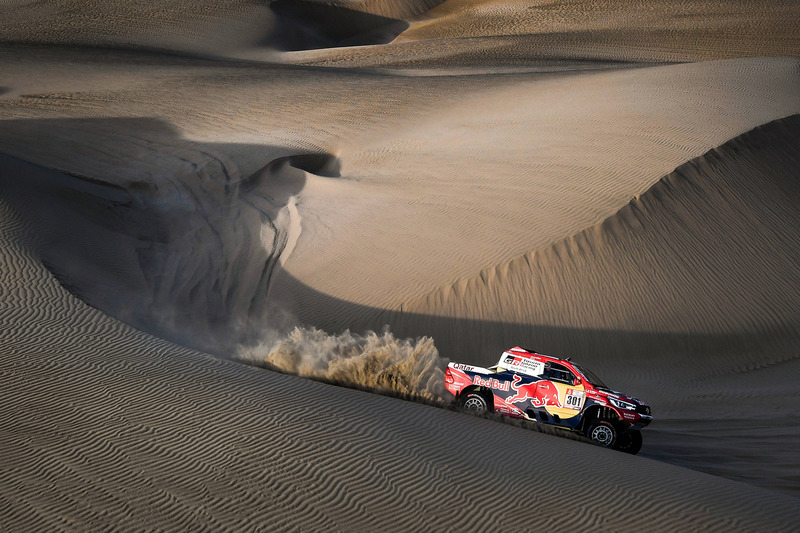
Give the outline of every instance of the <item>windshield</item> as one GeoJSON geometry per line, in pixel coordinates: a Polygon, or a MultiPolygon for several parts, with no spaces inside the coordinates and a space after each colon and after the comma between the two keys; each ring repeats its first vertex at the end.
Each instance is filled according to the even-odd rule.
{"type": "Polygon", "coordinates": [[[608,388],[608,386],[604,384],[604,382],[592,372],[586,368],[573,363],[573,364],[583,375],[588,381],[596,387],[608,388]]]}

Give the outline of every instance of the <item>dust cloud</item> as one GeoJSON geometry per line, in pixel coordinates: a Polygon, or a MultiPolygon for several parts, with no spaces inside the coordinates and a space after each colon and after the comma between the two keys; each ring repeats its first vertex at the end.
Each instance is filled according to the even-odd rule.
{"type": "Polygon", "coordinates": [[[268,339],[255,346],[238,348],[237,359],[242,362],[339,385],[419,401],[441,405],[445,402],[444,371],[449,361],[440,356],[431,337],[423,337],[416,339],[398,339],[386,328],[380,333],[370,331],[362,335],[348,331],[338,334],[331,334],[313,327],[295,327],[287,336],[267,335],[268,339]]]}

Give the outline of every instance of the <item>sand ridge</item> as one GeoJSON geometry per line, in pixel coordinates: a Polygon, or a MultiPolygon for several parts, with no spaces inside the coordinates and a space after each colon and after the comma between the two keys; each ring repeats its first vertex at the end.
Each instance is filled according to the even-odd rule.
{"type": "Polygon", "coordinates": [[[286,272],[331,296],[376,307],[396,308],[441,284],[439,280],[468,275],[504,257],[510,258],[545,246],[603,220],[676,167],[754,126],[800,111],[796,60],[783,58],[771,60],[739,60],[638,69],[542,80],[519,78],[430,113],[427,118],[402,127],[385,136],[374,135],[339,149],[344,175],[354,177],[359,183],[323,184],[319,194],[314,190],[319,181],[308,182],[300,212],[319,219],[322,226],[335,228],[322,238],[301,239],[286,272]],[[363,234],[381,220],[381,239],[364,239],[363,234]],[[331,203],[332,194],[348,203],[348,213],[341,214],[337,203],[331,203]],[[382,272],[367,286],[357,283],[377,268],[382,272]],[[708,110],[707,97],[718,107],[708,110]],[[414,262],[402,260],[413,254],[414,262]]]}
{"type": "Polygon", "coordinates": [[[364,51],[328,49],[285,54],[286,61],[337,66],[385,66],[417,68],[426,64],[444,68],[455,65],[520,65],[552,60],[572,60],[640,62],[697,61],[742,57],[797,55],[800,48],[796,23],[800,9],[795,1],[760,2],[752,0],[727,1],[724,9],[703,0],[668,0],[659,2],[616,0],[567,1],[449,0],[408,21],[411,26],[387,46],[374,47],[364,51]],[[428,46],[434,40],[438,46],[428,46]]]}

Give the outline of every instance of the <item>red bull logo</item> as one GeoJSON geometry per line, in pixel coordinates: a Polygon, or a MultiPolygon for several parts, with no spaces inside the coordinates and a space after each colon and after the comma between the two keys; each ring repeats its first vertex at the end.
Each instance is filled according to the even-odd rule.
{"type": "Polygon", "coordinates": [[[495,378],[487,378],[485,379],[475,375],[473,381],[475,385],[488,387],[500,391],[509,391],[509,382],[507,381],[499,380],[495,378]]]}
{"type": "Polygon", "coordinates": [[[514,376],[513,381],[510,386],[517,394],[507,399],[506,403],[511,404],[523,402],[530,399],[534,407],[544,407],[551,406],[561,408],[562,406],[558,396],[558,390],[552,382],[548,381],[537,381],[530,383],[518,385],[522,378],[519,376],[514,376]]]}
{"type": "Polygon", "coordinates": [[[510,404],[522,402],[526,400],[535,398],[538,382],[534,382],[521,385],[518,385],[522,378],[518,375],[513,376],[513,383],[511,383],[511,387],[516,393],[515,395],[507,399],[506,402],[510,404]]]}
{"type": "Polygon", "coordinates": [[[538,384],[536,392],[536,396],[532,401],[533,405],[537,407],[544,407],[551,406],[560,408],[563,407],[559,399],[558,390],[552,382],[548,381],[543,381],[538,384]]]}

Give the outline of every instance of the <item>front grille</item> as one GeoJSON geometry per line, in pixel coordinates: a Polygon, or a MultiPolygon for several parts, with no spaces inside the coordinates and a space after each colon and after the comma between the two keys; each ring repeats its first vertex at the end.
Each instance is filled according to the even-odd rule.
{"type": "Polygon", "coordinates": [[[651,415],[651,410],[649,406],[645,405],[638,405],[636,408],[636,412],[640,414],[649,415],[651,415]]]}

